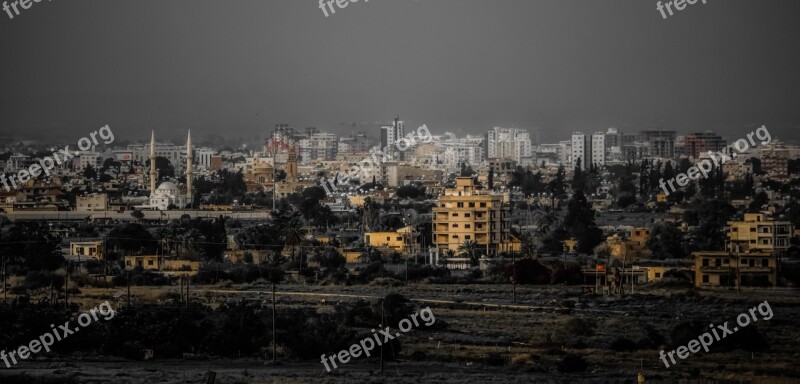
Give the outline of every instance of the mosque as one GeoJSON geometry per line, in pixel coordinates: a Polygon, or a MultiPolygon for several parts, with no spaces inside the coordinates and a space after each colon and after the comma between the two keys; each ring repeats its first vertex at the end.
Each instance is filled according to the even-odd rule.
{"type": "Polygon", "coordinates": [[[171,182],[167,181],[163,182],[156,189],[157,174],[155,162],[155,137],[154,130],[151,134],[150,153],[150,171],[149,175],[150,183],[150,191],[149,204],[143,208],[147,209],[164,210],[175,207],[182,209],[192,203],[193,159],[191,137],[191,133],[188,134],[186,150],[186,192],[182,193],[178,186],[171,182]]]}

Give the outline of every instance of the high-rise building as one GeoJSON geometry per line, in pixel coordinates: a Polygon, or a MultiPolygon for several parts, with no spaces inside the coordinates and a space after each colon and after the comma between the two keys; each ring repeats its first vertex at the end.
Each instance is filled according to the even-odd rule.
{"type": "Polygon", "coordinates": [[[393,159],[401,160],[405,160],[405,152],[397,149],[397,141],[404,137],[404,121],[399,120],[399,116],[395,116],[393,123],[390,125],[385,125],[380,127],[381,133],[381,150],[385,153],[391,154],[393,159]]]}
{"type": "Polygon", "coordinates": [[[485,153],[487,158],[496,159],[510,159],[522,163],[524,158],[532,158],[533,152],[530,136],[527,131],[515,128],[507,128],[495,127],[487,132],[485,142],[485,153]]]}
{"type": "Polygon", "coordinates": [[[584,170],[589,169],[592,164],[596,166],[601,166],[605,165],[605,133],[598,133],[587,135],[581,132],[576,132],[572,134],[571,149],[571,160],[574,166],[579,166],[584,170]]]}
{"type": "Polygon", "coordinates": [[[323,133],[317,132],[315,133],[311,133],[309,137],[300,140],[299,145],[300,157],[304,163],[311,161],[334,161],[338,152],[338,139],[334,133],[323,133]]]}
{"type": "Polygon", "coordinates": [[[289,147],[295,143],[297,133],[295,129],[287,124],[276,124],[274,129],[270,134],[265,143],[265,153],[270,154],[277,152],[283,152],[287,151],[289,147]]]}
{"type": "Polygon", "coordinates": [[[710,131],[699,133],[695,133],[684,136],[678,137],[676,141],[676,155],[682,155],[698,159],[705,156],[708,151],[716,152],[721,151],[726,147],[727,143],[722,137],[710,131]]]}
{"type": "Polygon", "coordinates": [[[659,130],[649,130],[647,131],[641,131],[638,138],[639,141],[644,143],[648,150],[647,156],[654,158],[660,158],[671,159],[675,157],[675,151],[677,132],[675,131],[659,130]]]}
{"type": "Polygon", "coordinates": [[[591,139],[590,159],[592,164],[599,167],[605,165],[606,147],[605,140],[606,136],[603,132],[592,134],[591,139]]]}
{"type": "Polygon", "coordinates": [[[466,241],[474,241],[482,255],[495,256],[504,251],[510,246],[510,225],[508,217],[508,209],[502,206],[502,196],[492,194],[477,187],[471,177],[458,177],[454,188],[446,188],[433,209],[433,242],[441,253],[447,250],[458,252],[458,248],[466,241]]]}

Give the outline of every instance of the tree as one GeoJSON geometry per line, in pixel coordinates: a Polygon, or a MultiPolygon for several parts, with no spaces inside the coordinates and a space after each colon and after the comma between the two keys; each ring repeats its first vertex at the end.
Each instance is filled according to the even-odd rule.
{"type": "Polygon", "coordinates": [[[692,250],[710,250],[723,249],[726,238],[725,228],[736,212],[736,209],[725,201],[719,200],[697,200],[695,204],[691,208],[684,211],[683,218],[686,223],[694,228],[689,232],[688,243],[692,245],[692,250]]]}
{"type": "MultiPolygon", "coordinates": [[[[168,158],[157,156],[155,159],[155,165],[158,176],[159,181],[175,177],[174,176],[174,168],[168,158]]],[[[148,159],[145,163],[145,166],[148,170],[150,166],[150,160],[148,159]]]]}
{"type": "Polygon", "coordinates": [[[684,234],[674,223],[666,222],[655,225],[652,230],[651,235],[647,242],[648,248],[652,250],[652,254],[653,258],[662,260],[667,259],[679,259],[687,257],[684,248],[684,234]]]}
{"type": "Polygon", "coordinates": [[[479,261],[480,253],[477,245],[474,241],[470,240],[465,240],[458,248],[459,253],[464,257],[468,257],[472,266],[479,266],[479,261]]]}
{"type": "Polygon", "coordinates": [[[403,199],[416,199],[420,197],[425,197],[425,187],[419,187],[412,185],[407,185],[400,187],[396,190],[396,197],[403,199]]]}
{"type": "Polygon", "coordinates": [[[95,169],[89,164],[88,163],[84,170],[83,174],[84,178],[90,179],[94,179],[97,177],[97,173],[95,169]]]}
{"type": "MultiPolygon", "coordinates": [[[[300,244],[303,240],[305,236],[305,231],[301,222],[297,218],[289,221],[286,225],[281,231],[281,237],[284,242],[290,249],[291,258],[294,259],[295,255],[295,247],[300,244]]],[[[302,269],[302,263],[300,267],[302,269]]]]}
{"type": "Polygon", "coordinates": [[[142,225],[134,223],[129,223],[113,228],[108,235],[108,243],[109,249],[119,249],[126,251],[130,254],[146,248],[156,249],[157,243],[153,237],[142,225]]]}
{"type": "Polygon", "coordinates": [[[134,218],[138,220],[142,220],[143,219],[145,215],[144,214],[141,210],[137,209],[135,209],[131,211],[130,215],[134,218]]]}
{"type": "Polygon", "coordinates": [[[755,213],[760,212],[764,206],[769,204],[769,198],[767,194],[763,191],[761,191],[755,196],[751,202],[748,207],[748,212],[755,213]]]}
{"type": "Polygon", "coordinates": [[[567,214],[562,225],[562,229],[568,233],[572,233],[579,243],[578,252],[585,253],[591,253],[595,246],[602,241],[602,231],[595,225],[595,212],[582,191],[577,191],[569,201],[567,214]]]}
{"type": "Polygon", "coordinates": [[[0,235],[0,255],[4,255],[10,265],[18,265],[22,267],[17,272],[36,271],[54,271],[65,262],[60,249],[61,237],[53,234],[47,226],[37,223],[21,223],[17,222],[0,235]]]}

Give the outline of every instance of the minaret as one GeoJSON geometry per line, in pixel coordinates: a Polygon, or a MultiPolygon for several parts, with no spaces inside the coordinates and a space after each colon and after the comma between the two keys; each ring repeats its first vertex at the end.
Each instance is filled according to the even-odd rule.
{"type": "Polygon", "coordinates": [[[150,196],[154,196],[156,188],[156,181],[157,177],[156,173],[155,156],[155,142],[154,129],[151,133],[150,154],[150,196]]]}
{"type": "Polygon", "coordinates": [[[193,199],[192,192],[193,161],[193,153],[191,139],[191,133],[189,130],[187,141],[187,160],[186,169],[187,201],[190,205],[193,199]]]}

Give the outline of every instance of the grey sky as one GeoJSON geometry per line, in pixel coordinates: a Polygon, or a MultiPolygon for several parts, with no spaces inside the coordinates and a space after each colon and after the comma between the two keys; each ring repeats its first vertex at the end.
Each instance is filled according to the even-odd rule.
{"type": "Polygon", "coordinates": [[[316,0],[159,1],[59,0],[38,2],[11,20],[0,12],[0,40],[2,63],[0,74],[0,132],[81,136],[108,123],[119,137],[145,139],[150,128],[179,137],[190,127],[198,136],[214,133],[227,136],[262,137],[278,122],[340,132],[339,123],[385,121],[398,113],[413,124],[425,123],[435,132],[480,133],[493,126],[541,127],[543,140],[565,139],[572,130],[592,131],[613,126],[628,131],[658,127],[688,131],[714,129],[734,140],[762,123],[781,138],[800,125],[799,22],[800,2],[793,0],[707,0],[662,21],[654,0],[362,0],[325,18],[316,0]]]}

